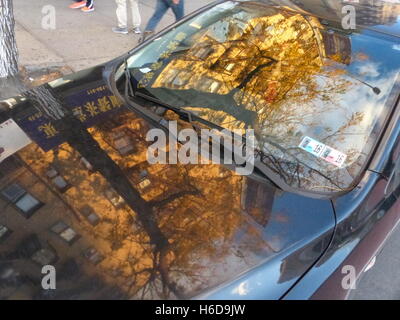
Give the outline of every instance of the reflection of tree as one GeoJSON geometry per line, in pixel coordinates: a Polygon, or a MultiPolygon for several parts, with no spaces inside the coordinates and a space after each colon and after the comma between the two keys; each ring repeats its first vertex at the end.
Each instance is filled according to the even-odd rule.
{"type": "Polygon", "coordinates": [[[169,279],[167,268],[167,257],[169,250],[168,240],[162,232],[156,222],[152,208],[140,195],[140,194],[132,185],[121,169],[108,155],[100,146],[87,130],[83,126],[81,122],[73,116],[57,97],[53,90],[48,86],[43,86],[30,90],[24,94],[31,99],[37,109],[41,111],[52,119],[56,128],[59,132],[73,148],[86,158],[96,171],[100,172],[115,190],[124,199],[126,203],[136,214],[139,221],[148,235],[151,245],[154,246],[154,253],[156,267],[161,275],[164,285],[177,296],[181,296],[173,284],[169,279]]]}
{"type": "MultiPolygon", "coordinates": [[[[103,133],[96,129],[85,129],[79,120],[75,119],[62,104],[50,87],[32,89],[27,95],[37,108],[52,118],[55,127],[68,143],[61,146],[56,153],[48,153],[47,162],[62,168],[68,163],[76,163],[80,156],[84,156],[101,176],[96,173],[90,174],[91,187],[87,185],[83,167],[69,166],[71,179],[66,171],[62,172],[72,184],[76,183],[82,186],[79,191],[72,190],[64,195],[71,203],[98,202],[103,203],[102,195],[94,193],[101,185],[110,184],[125,200],[127,208],[116,209],[102,204],[95,210],[103,217],[95,229],[83,220],[79,223],[84,230],[98,239],[98,248],[106,258],[95,267],[112,283],[118,283],[130,296],[148,298],[186,297],[230,278],[233,271],[216,276],[207,265],[225,265],[232,255],[239,261],[235,265],[238,270],[244,270],[254,263],[254,257],[248,257],[247,249],[251,252],[264,252],[266,244],[261,238],[261,232],[245,223],[240,210],[241,178],[233,176],[231,172],[214,165],[203,167],[187,165],[181,166],[150,165],[146,162],[136,170],[147,170],[151,181],[151,187],[140,191],[128,174],[131,163],[139,161],[139,154],[121,156],[102,140],[103,133]],[[234,237],[242,228],[242,239],[236,247],[234,237]]],[[[43,153],[37,157],[27,152],[24,157],[39,160],[43,158],[43,153]]],[[[132,121],[128,114],[121,121],[132,121]]]]}
{"type": "MultiPolygon", "coordinates": [[[[322,142],[326,142],[334,136],[332,131],[337,131],[337,136],[343,136],[343,130],[334,127],[331,122],[325,121],[326,117],[341,110],[346,113],[342,103],[343,97],[356,85],[346,74],[346,70],[335,61],[344,61],[343,56],[331,57],[327,60],[323,41],[317,39],[326,37],[326,33],[319,30],[320,25],[317,19],[311,18],[306,19],[299,14],[279,13],[272,15],[253,18],[249,15],[245,26],[241,29],[235,27],[240,23],[234,19],[227,19],[224,35],[220,32],[215,36],[211,27],[193,40],[193,47],[172,55],[161,72],[157,72],[154,82],[146,88],[150,93],[172,105],[186,108],[195,112],[200,116],[225,128],[232,129],[251,127],[255,129],[259,149],[265,153],[262,157],[270,168],[282,177],[285,182],[296,187],[324,187],[340,190],[349,182],[351,177],[342,177],[334,170],[327,170],[329,165],[322,160],[313,159],[311,155],[304,155],[298,146],[306,131],[317,130],[327,133],[326,138],[318,136],[322,142]],[[212,79],[211,85],[208,87],[208,79],[212,79]]],[[[355,124],[354,118],[360,123],[364,117],[355,111],[344,126],[352,128],[355,124]]],[[[358,156],[354,154],[348,154],[348,159],[354,162],[358,156]]]]}
{"type": "MultiPolygon", "coordinates": [[[[179,55],[172,60],[157,79],[150,91],[158,95],[167,95],[174,105],[187,106],[219,111],[224,111],[249,126],[254,127],[255,121],[259,122],[261,116],[256,113],[266,106],[271,109],[266,102],[271,102],[284,98],[304,75],[317,73],[321,64],[318,60],[318,47],[316,41],[310,41],[312,31],[301,16],[297,16],[286,18],[279,14],[275,16],[251,19],[243,33],[231,32],[237,22],[233,21],[227,28],[227,38],[224,42],[210,41],[207,45],[203,42],[210,38],[209,34],[202,39],[190,50],[179,55]],[[184,79],[184,84],[175,89],[168,81],[168,74],[173,70],[194,70],[188,78],[184,79]],[[202,83],[199,78],[205,79],[210,77],[223,84],[217,92],[210,92],[198,88],[202,83]],[[200,50],[206,48],[206,57],[194,59],[200,50]],[[276,34],[264,31],[273,28],[276,34]],[[273,88],[274,84],[278,83],[279,87],[273,88]],[[166,93],[163,87],[169,88],[166,93]],[[202,90],[202,94],[197,93],[202,90]]],[[[213,113],[208,111],[207,116],[213,113]]]]}

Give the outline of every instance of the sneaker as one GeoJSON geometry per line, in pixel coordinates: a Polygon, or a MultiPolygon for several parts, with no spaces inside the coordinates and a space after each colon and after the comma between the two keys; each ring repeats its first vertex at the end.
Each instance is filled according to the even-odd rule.
{"type": "Polygon", "coordinates": [[[154,31],[150,31],[146,30],[143,34],[139,41],[139,43],[140,43],[144,42],[147,38],[154,34],[154,31]]]}
{"type": "Polygon", "coordinates": [[[82,8],[86,6],[86,1],[81,1],[70,5],[69,8],[74,9],[78,9],[82,8]]]}
{"type": "Polygon", "coordinates": [[[86,7],[86,6],[82,8],[81,11],[86,13],[94,11],[94,7],[86,7]]]}
{"type": "Polygon", "coordinates": [[[113,27],[112,30],[114,33],[123,34],[128,34],[128,30],[127,28],[117,27],[113,27]]]}
{"type": "Polygon", "coordinates": [[[137,34],[141,34],[141,30],[140,27],[134,27],[133,30],[134,33],[137,34]]]}

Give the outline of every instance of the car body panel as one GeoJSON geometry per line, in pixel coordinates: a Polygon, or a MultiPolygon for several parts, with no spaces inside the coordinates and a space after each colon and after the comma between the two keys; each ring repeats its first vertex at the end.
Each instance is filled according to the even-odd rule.
{"type": "MultiPolygon", "coordinates": [[[[334,231],[335,219],[331,203],[328,199],[315,199],[279,190],[257,177],[239,177],[227,168],[217,165],[206,167],[198,165],[190,168],[194,175],[188,175],[186,183],[181,185],[178,181],[181,174],[176,173],[171,176],[171,181],[162,183],[157,188],[172,188],[178,193],[191,185],[200,190],[200,194],[181,197],[186,204],[178,212],[168,211],[163,215],[170,215],[173,223],[162,228],[177,243],[172,250],[174,255],[180,257],[173,268],[180,268],[184,276],[179,276],[171,271],[171,276],[182,288],[182,297],[194,297],[199,294],[211,299],[224,296],[234,299],[244,298],[277,299],[293,285],[297,280],[321,255],[328,245],[334,231]],[[204,219],[198,220],[191,210],[205,210],[204,219]],[[206,236],[203,223],[216,226],[215,231],[211,228],[206,236]],[[180,218],[189,226],[186,231],[179,226],[180,218]],[[205,182],[196,172],[208,177],[205,182]],[[197,271],[196,280],[189,275],[197,271]],[[195,209],[188,203],[197,203],[195,209]],[[245,288],[240,284],[246,282],[245,288]],[[184,220],[185,211],[188,216],[184,220]]],[[[97,77],[103,72],[103,65],[50,83],[54,95],[65,101],[81,92],[87,92],[87,95],[80,95],[80,104],[84,105],[93,101],[92,92],[97,88],[102,88],[105,82],[97,77]]],[[[14,253],[10,251],[2,244],[7,256],[18,256],[21,251],[18,238],[22,240],[30,231],[29,225],[34,221],[39,224],[35,235],[55,248],[58,258],[56,266],[64,265],[69,249],[48,236],[49,230],[54,218],[46,217],[47,211],[41,209],[27,220],[18,222],[19,227],[27,233],[14,233],[12,241],[16,246],[14,253]]],[[[76,219],[68,219],[68,225],[74,230],[79,230],[80,238],[71,244],[75,251],[84,251],[91,239],[96,234],[80,220],[84,219],[78,211],[76,219]]],[[[100,256],[92,250],[84,254],[94,260],[97,265],[89,267],[90,272],[102,276],[102,268],[98,267],[106,263],[107,259],[118,255],[118,245],[109,239],[107,247],[116,249],[103,251],[100,256]]],[[[33,163],[29,155],[33,150],[45,165],[54,148],[44,154],[34,143],[19,155],[27,166],[39,176],[42,169],[33,163]]],[[[11,116],[19,124],[24,119],[29,118],[37,112],[28,99],[11,106],[11,116]]],[[[69,297],[67,287],[71,286],[70,280],[64,280],[50,298],[62,298],[69,297]]],[[[97,295],[96,286],[89,286],[73,292],[77,297],[84,296],[91,298],[97,295]]],[[[130,298],[161,298],[156,286],[142,297],[140,288],[136,288],[137,294],[131,294],[130,298]]],[[[70,160],[65,159],[61,162],[55,161],[54,166],[70,181],[76,179],[65,170],[70,160]]],[[[116,289],[104,294],[105,299],[111,297],[118,292],[124,292],[122,286],[115,285],[116,289]]],[[[102,195],[91,191],[86,197],[86,201],[90,202],[102,195]]],[[[134,228],[135,233],[147,233],[137,221],[134,228]]],[[[147,163],[141,163],[141,169],[151,173],[152,166],[147,163]]],[[[175,172],[177,166],[167,165],[162,172],[175,172]]],[[[130,111],[121,111],[125,116],[121,119],[129,119],[130,111]]],[[[164,297],[173,298],[177,296],[170,292],[164,297]]],[[[78,277],[78,273],[70,272],[69,277],[78,277]]],[[[69,149],[62,139],[60,147],[69,149]]],[[[122,272],[121,268],[115,268],[114,273],[122,272]]],[[[107,121],[103,119],[97,122],[95,126],[107,121]]],[[[121,156],[118,161],[123,164],[125,158],[121,156]]],[[[5,212],[7,219],[11,219],[10,213],[5,212]]],[[[158,195],[157,201],[162,201],[163,197],[158,195]]],[[[81,257],[75,256],[76,261],[81,261],[81,257]]],[[[16,228],[13,223],[9,223],[12,229],[16,228]]],[[[79,130],[75,139],[80,139],[79,130]]],[[[172,206],[175,200],[168,199],[172,206]]],[[[89,176],[85,179],[91,180],[94,176],[89,176]]],[[[78,187],[72,183],[72,190],[78,187]]],[[[108,286],[103,284],[102,291],[108,286]]],[[[99,228],[101,222],[93,228],[99,228]]],[[[24,262],[30,264],[30,258],[24,262]]],[[[62,270],[59,275],[64,278],[62,270]]],[[[47,298],[39,294],[39,298],[47,298]]],[[[157,174],[152,179],[157,180],[157,174]]],[[[137,264],[141,261],[139,255],[137,264]]],[[[102,212],[95,212],[101,216],[102,212]]]]}
{"type": "MultiPolygon", "coordinates": [[[[15,276],[21,296],[30,298],[166,298],[243,299],[267,299],[344,298],[348,295],[339,286],[342,265],[348,263],[355,264],[358,274],[376,253],[398,221],[400,210],[396,195],[385,195],[388,176],[398,155],[398,125],[391,124],[385,148],[378,146],[378,152],[354,189],[331,200],[327,197],[310,197],[305,194],[279,190],[257,176],[239,177],[224,166],[213,165],[211,170],[205,170],[200,165],[191,167],[192,174],[176,174],[174,165],[167,165],[164,172],[172,172],[171,178],[157,186],[160,190],[167,186],[179,193],[182,187],[194,186],[201,191],[182,195],[184,212],[177,209],[175,199],[171,199],[165,215],[158,214],[153,218],[174,244],[170,258],[172,281],[161,277],[162,271],[149,254],[142,256],[137,252],[123,258],[123,263],[117,265],[107,261],[118,258],[121,242],[111,238],[103,241],[101,255],[87,246],[96,244],[97,232],[86,224],[84,216],[66,204],[69,217],[64,217],[81,235],[67,246],[49,234],[49,227],[61,217],[54,207],[51,212],[39,211],[27,220],[14,219],[6,201],[2,214],[14,229],[22,229],[20,233],[15,232],[6,239],[13,241],[13,250],[4,243],[0,244],[1,253],[10,260],[18,259],[17,265],[25,264],[26,278],[15,276]],[[48,295],[39,289],[40,267],[32,263],[32,255],[21,255],[21,242],[33,232],[56,252],[62,280],[57,291],[48,295]],[[156,276],[139,279],[145,283],[126,289],[126,282],[136,278],[136,272],[156,276]],[[60,268],[66,265],[70,258],[76,259],[83,269],[60,268]],[[204,208],[208,210],[202,219],[191,213],[204,208]],[[133,261],[131,270],[124,264],[129,258],[133,261]],[[181,175],[186,177],[185,185],[177,178],[181,175]],[[366,240],[375,245],[365,247],[366,240]],[[170,224],[165,223],[166,216],[170,219],[170,224]],[[175,292],[178,286],[182,296],[175,292]]],[[[125,55],[107,64],[88,69],[52,82],[46,87],[62,101],[68,101],[72,96],[79,95],[79,105],[93,102],[90,97],[94,90],[101,88],[105,95],[117,94],[111,78],[112,72],[124,59],[125,55]]],[[[38,184],[48,187],[48,183],[37,163],[31,159],[31,155],[38,155],[39,162],[46,157],[38,146],[31,146],[20,155],[24,163],[24,172],[36,178],[38,184]]],[[[53,162],[67,175],[64,165],[68,164],[91,183],[101,185],[104,181],[99,173],[81,173],[75,157],[71,165],[65,154],[72,151],[62,143],[61,160],[55,156],[53,162]]],[[[26,100],[11,105],[11,112],[1,113],[2,120],[10,116],[18,122],[35,114],[32,104],[26,100]]],[[[326,10],[320,10],[319,1],[305,1],[307,8],[286,0],[269,2],[318,16],[326,10]]],[[[149,231],[136,221],[127,232],[129,236],[141,235],[145,238],[149,231]]],[[[398,28],[370,27],[375,36],[382,32],[394,36],[398,36],[398,28]]],[[[85,200],[102,204],[103,194],[89,192],[85,200]]],[[[101,146],[123,165],[126,157],[118,155],[102,141],[101,146]]],[[[125,120],[132,116],[147,128],[151,125],[140,116],[124,111],[125,120]]],[[[150,252],[158,244],[145,241],[141,244],[150,252]]],[[[326,18],[337,23],[340,19],[336,10],[335,17],[329,14],[326,18]]],[[[148,164],[141,163],[140,172],[151,171],[148,164]]],[[[3,270],[9,270],[11,262],[1,261],[3,270]]],[[[53,190],[45,198],[63,196],[53,190]]],[[[150,201],[163,202],[163,197],[159,194],[150,201]]],[[[90,129],[106,121],[102,119],[95,124],[87,124],[90,129]]],[[[108,209],[122,214],[121,208],[115,209],[115,203],[108,209]]],[[[1,181],[2,187],[15,177],[1,181]]],[[[144,137],[139,137],[138,142],[145,144],[144,137]]],[[[72,174],[71,179],[83,183],[72,174]]],[[[155,39],[156,35],[138,48],[155,39]]],[[[69,107],[76,107],[72,102],[69,107]]],[[[164,198],[172,195],[167,193],[164,198]]]]}

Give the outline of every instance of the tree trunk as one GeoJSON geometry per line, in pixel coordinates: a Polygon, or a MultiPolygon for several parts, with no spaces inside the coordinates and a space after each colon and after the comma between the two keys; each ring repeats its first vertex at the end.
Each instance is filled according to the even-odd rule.
{"type": "Polygon", "coordinates": [[[141,197],[139,192],[134,188],[129,180],[120,168],[100,146],[97,142],[77,118],[76,119],[69,109],[64,107],[62,102],[57,97],[50,86],[44,85],[31,89],[23,94],[32,101],[37,109],[48,116],[52,120],[55,127],[70,145],[84,157],[93,167],[96,171],[100,172],[131,209],[135,211],[144,228],[148,233],[152,243],[160,249],[169,244],[155,222],[152,207],[141,197]]]}
{"type": "Polygon", "coordinates": [[[0,0],[0,78],[7,78],[14,77],[18,72],[18,53],[14,28],[15,22],[13,12],[12,0],[0,0]]]}
{"type": "Polygon", "coordinates": [[[83,125],[62,102],[52,88],[48,85],[33,88],[25,92],[24,96],[30,99],[36,108],[38,110],[47,115],[52,121],[55,127],[71,146],[93,166],[93,168],[101,174],[118,194],[122,197],[128,206],[135,212],[140,223],[149,237],[151,243],[154,247],[153,251],[155,262],[156,268],[159,272],[164,285],[179,298],[183,298],[181,294],[169,277],[168,270],[167,256],[170,249],[169,243],[167,238],[163,233],[156,220],[152,204],[143,199],[138,191],[134,187],[121,169],[101,147],[83,125]]]}

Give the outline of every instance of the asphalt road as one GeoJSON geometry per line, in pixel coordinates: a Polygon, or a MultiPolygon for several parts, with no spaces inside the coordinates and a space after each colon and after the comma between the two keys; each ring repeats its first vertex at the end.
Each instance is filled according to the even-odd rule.
{"type": "Polygon", "coordinates": [[[356,288],[352,296],[352,299],[358,299],[396,300],[400,299],[400,229],[398,226],[397,228],[388,240],[380,254],[378,255],[374,267],[364,274],[356,288]]]}

